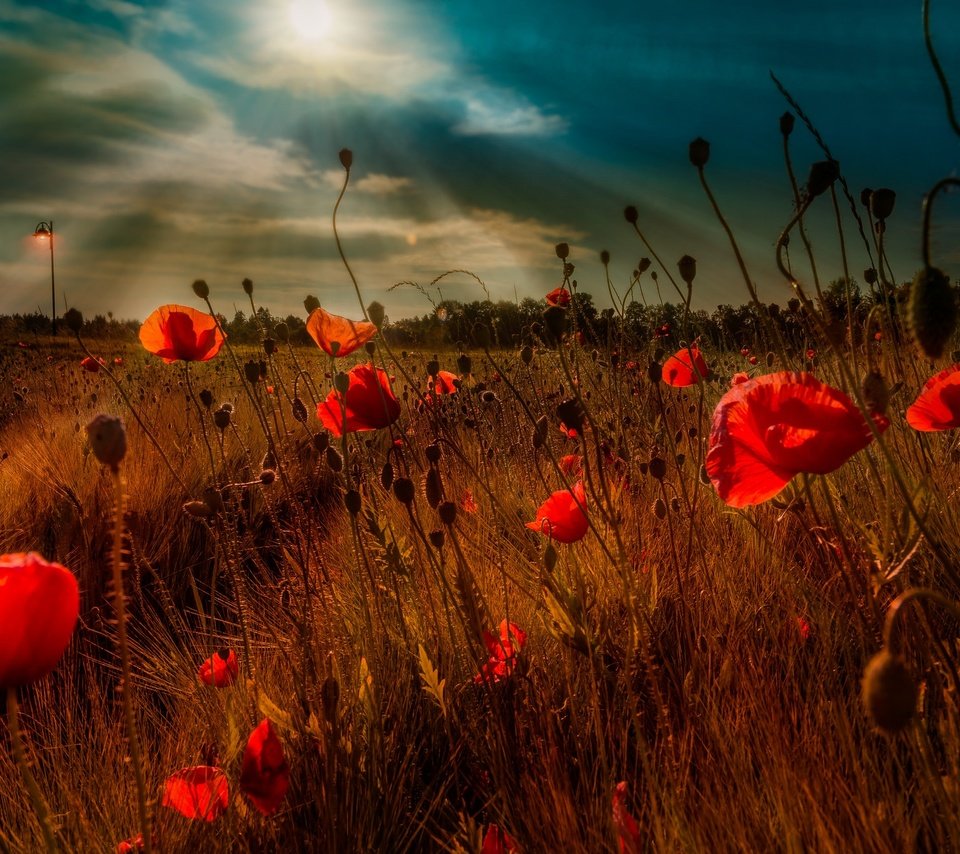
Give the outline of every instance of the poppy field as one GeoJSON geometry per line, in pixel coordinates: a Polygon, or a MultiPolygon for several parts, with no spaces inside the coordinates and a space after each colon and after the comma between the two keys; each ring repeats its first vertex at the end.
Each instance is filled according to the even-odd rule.
{"type": "MultiPolygon", "coordinates": [[[[10,343],[0,365],[6,396],[0,418],[0,672],[6,715],[0,731],[0,851],[642,852],[653,851],[953,851],[960,836],[960,676],[960,520],[957,509],[960,409],[957,289],[937,265],[929,242],[933,200],[957,179],[933,187],[923,208],[923,264],[909,283],[891,280],[883,233],[897,225],[893,190],[848,191],[834,159],[814,163],[775,246],[787,293],[784,307],[761,302],[708,179],[709,143],[695,139],[688,157],[743,268],[748,303],[736,314],[695,309],[697,263],[692,255],[664,263],[646,238],[636,207],[623,214],[648,254],[620,284],[608,255],[601,256],[606,283],[577,282],[579,260],[565,242],[556,245],[556,281],[511,341],[494,310],[439,339],[408,342],[353,277],[356,311],[343,318],[306,297],[301,344],[287,322],[263,322],[257,287],[247,278],[235,288],[259,325],[253,343],[234,340],[205,280],[183,285],[183,303],[159,305],[131,338],[94,338],[79,306],[62,318],[70,335],[10,343]],[[800,238],[804,219],[833,215],[831,200],[854,211],[863,244],[849,247],[851,267],[864,257],[866,293],[807,281],[800,238]],[[608,290],[613,308],[589,312],[587,289],[608,290]],[[653,291],[675,295],[669,313],[653,291]]],[[[353,155],[339,153],[347,190],[353,155]]],[[[786,148],[796,118],[780,119],[786,148]]]]}

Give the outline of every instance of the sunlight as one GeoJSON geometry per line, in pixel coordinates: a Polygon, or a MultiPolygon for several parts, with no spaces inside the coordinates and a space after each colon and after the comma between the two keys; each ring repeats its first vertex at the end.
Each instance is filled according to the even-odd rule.
{"type": "Polygon", "coordinates": [[[315,45],[324,41],[330,34],[332,19],[330,8],[324,0],[291,0],[288,10],[288,20],[291,28],[296,37],[304,44],[315,45]]]}

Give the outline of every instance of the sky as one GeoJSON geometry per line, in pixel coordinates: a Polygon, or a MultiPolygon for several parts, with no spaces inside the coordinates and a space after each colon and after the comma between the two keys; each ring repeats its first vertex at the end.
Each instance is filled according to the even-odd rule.
{"type": "MultiPolygon", "coordinates": [[[[943,99],[923,46],[920,3],[838,0],[783,4],[751,0],[490,2],[486,0],[57,0],[35,3],[0,0],[0,313],[50,309],[49,249],[31,237],[39,220],[54,220],[58,307],[141,319],[160,303],[195,303],[189,283],[203,277],[222,313],[245,307],[240,279],[252,278],[257,299],[279,316],[302,312],[303,297],[314,293],[330,311],[358,316],[359,305],[332,238],[331,215],[344,175],[337,152],[348,146],[355,161],[337,225],[366,302],[379,298],[393,319],[430,310],[426,298],[403,280],[426,284],[449,269],[467,269],[483,280],[494,300],[541,296],[561,280],[554,244],[568,241],[579,287],[609,305],[599,252],[609,250],[613,283],[622,292],[645,248],[623,218],[624,205],[637,205],[640,228],[670,270],[684,253],[699,261],[693,301],[702,308],[748,300],[734,257],[686,155],[689,142],[700,135],[712,143],[707,178],[734,230],[763,299],[784,303],[791,294],[774,266],[774,245],[793,208],[777,120],[789,106],[769,78],[774,72],[814,122],[857,198],[863,187],[891,187],[899,195],[887,234],[894,276],[905,281],[920,264],[920,203],[930,184],[956,171],[960,142],[948,126],[943,99]]],[[[960,5],[933,2],[934,39],[948,75],[960,86],[960,5]]],[[[954,277],[960,269],[960,205],[950,197],[937,204],[934,259],[954,277]]],[[[826,281],[843,274],[830,201],[816,205],[809,220],[819,269],[826,281]]],[[[790,145],[799,179],[824,155],[799,121],[790,145]]],[[[484,297],[479,283],[459,273],[443,280],[441,297],[467,301],[484,297]]],[[[870,264],[849,212],[844,225],[852,275],[870,264]]],[[[809,276],[795,244],[793,259],[802,279],[809,276]]]]}

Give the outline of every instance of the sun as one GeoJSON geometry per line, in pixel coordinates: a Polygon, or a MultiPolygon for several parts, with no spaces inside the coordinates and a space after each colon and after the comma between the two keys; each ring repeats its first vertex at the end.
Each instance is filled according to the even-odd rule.
{"type": "Polygon", "coordinates": [[[290,0],[287,16],[290,27],[297,38],[304,44],[316,45],[324,41],[330,34],[332,22],[331,12],[326,0],[290,0]]]}

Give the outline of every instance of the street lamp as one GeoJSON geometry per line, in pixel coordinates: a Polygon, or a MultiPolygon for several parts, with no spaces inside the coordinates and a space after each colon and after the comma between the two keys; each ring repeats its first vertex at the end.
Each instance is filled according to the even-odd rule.
{"type": "Polygon", "coordinates": [[[55,286],[54,251],[54,237],[53,220],[49,221],[42,221],[36,226],[34,234],[35,239],[40,240],[49,240],[51,277],[51,289],[52,311],[51,319],[52,329],[52,335],[56,336],[57,332],[56,313],[55,286]]]}

